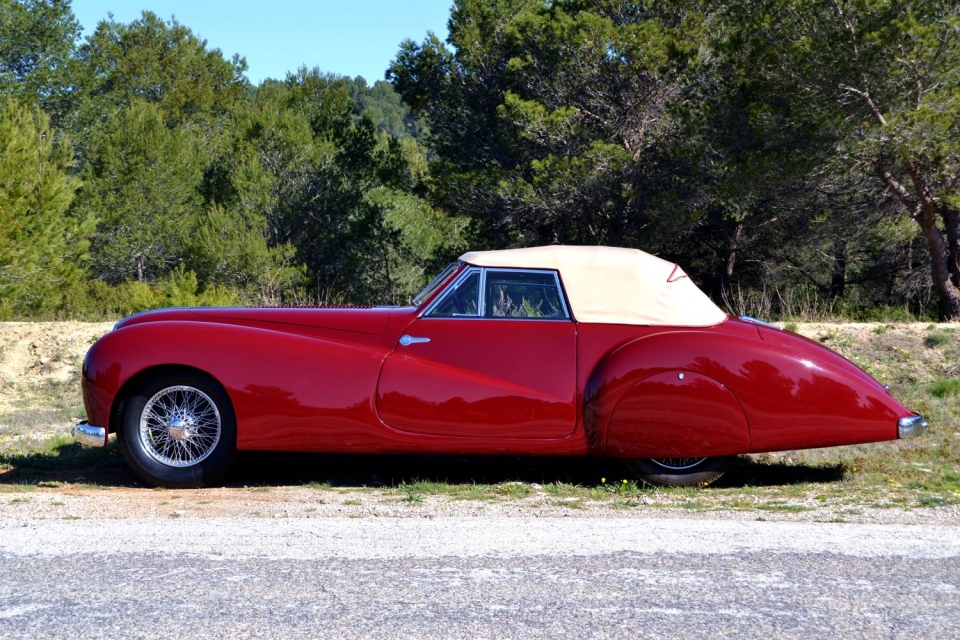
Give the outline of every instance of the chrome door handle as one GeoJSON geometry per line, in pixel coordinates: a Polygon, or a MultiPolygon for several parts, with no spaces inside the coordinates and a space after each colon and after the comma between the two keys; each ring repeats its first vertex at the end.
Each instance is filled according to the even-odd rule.
{"type": "Polygon", "coordinates": [[[402,346],[408,346],[412,344],[429,343],[431,338],[425,337],[416,337],[404,334],[399,341],[402,346]]]}

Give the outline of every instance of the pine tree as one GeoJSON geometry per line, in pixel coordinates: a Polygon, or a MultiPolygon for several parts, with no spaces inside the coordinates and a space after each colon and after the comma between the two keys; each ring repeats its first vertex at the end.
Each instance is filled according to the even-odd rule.
{"type": "Polygon", "coordinates": [[[73,162],[73,152],[67,144],[56,144],[47,118],[42,112],[28,108],[13,99],[8,99],[0,105],[0,317],[49,315],[62,305],[63,289],[83,279],[90,222],[68,216],[68,211],[81,181],[67,173],[73,162]]]}

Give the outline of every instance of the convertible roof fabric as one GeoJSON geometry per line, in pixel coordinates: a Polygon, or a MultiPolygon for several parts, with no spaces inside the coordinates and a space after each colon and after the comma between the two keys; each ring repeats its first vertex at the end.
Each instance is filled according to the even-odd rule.
{"type": "Polygon", "coordinates": [[[679,266],[636,249],[590,246],[553,245],[540,247],[495,251],[469,252],[460,257],[461,261],[475,266],[550,269],[556,270],[560,273],[575,319],[582,323],[684,326],[713,326],[724,321],[727,315],[708,298],[690,279],[679,266]]]}

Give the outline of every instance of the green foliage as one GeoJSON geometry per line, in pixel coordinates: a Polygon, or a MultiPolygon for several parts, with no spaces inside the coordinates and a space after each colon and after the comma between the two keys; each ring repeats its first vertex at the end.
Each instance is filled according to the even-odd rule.
{"type": "Polygon", "coordinates": [[[229,113],[232,108],[243,103],[249,85],[243,75],[246,69],[246,61],[238,55],[227,61],[219,49],[207,49],[206,43],[174,19],[165,22],[152,12],[144,11],[140,19],[124,24],[108,20],[102,20],[78,51],[78,80],[80,92],[84,98],[81,120],[89,126],[106,121],[113,114],[137,100],[153,104],[169,127],[177,127],[189,123],[211,124],[229,113]]]}
{"type": "Polygon", "coordinates": [[[200,290],[196,274],[191,271],[187,271],[181,266],[152,287],[142,282],[130,282],[126,286],[134,312],[164,307],[213,306],[225,306],[238,303],[237,295],[225,287],[213,286],[200,290]]]}
{"type": "Polygon", "coordinates": [[[302,270],[295,265],[293,248],[289,245],[269,246],[266,217],[247,210],[214,205],[201,215],[196,233],[186,241],[184,261],[197,273],[202,274],[202,284],[227,287],[242,294],[250,301],[259,302],[280,303],[284,293],[289,291],[302,276],[302,270]]]}
{"type": "Polygon", "coordinates": [[[200,193],[205,160],[200,142],[188,129],[168,129],[156,106],[135,100],[128,108],[123,108],[106,127],[92,136],[87,151],[87,166],[83,174],[85,184],[75,207],[79,215],[99,218],[94,238],[91,265],[94,274],[113,285],[133,278],[143,282],[153,281],[168,273],[183,260],[187,241],[194,236],[204,206],[200,193]]]}
{"type": "MultiPolygon", "coordinates": [[[[954,203],[960,148],[956,125],[960,116],[960,95],[956,92],[960,62],[960,19],[955,2],[908,2],[852,0],[830,4],[800,0],[793,2],[745,2],[729,2],[720,13],[728,27],[727,46],[741,50],[743,59],[762,77],[782,77],[793,87],[793,118],[810,120],[824,159],[822,171],[815,176],[819,192],[828,196],[830,207],[847,209],[841,223],[843,239],[856,238],[865,221],[876,223],[876,213],[892,210],[917,223],[923,239],[916,245],[927,255],[926,286],[934,285],[942,318],[960,317],[960,209],[954,203]]],[[[907,259],[907,283],[893,282],[916,296],[917,280],[912,277],[913,246],[899,253],[907,259]]],[[[848,258],[842,242],[837,262],[843,266],[848,258]]]]}
{"type": "Polygon", "coordinates": [[[0,0],[0,98],[15,97],[25,104],[39,104],[50,117],[59,120],[65,116],[70,104],[69,97],[71,85],[71,56],[74,52],[74,45],[80,34],[80,26],[75,19],[68,0],[0,0]]]}
{"type": "Polygon", "coordinates": [[[130,281],[113,286],[97,279],[80,282],[66,290],[64,303],[56,316],[89,321],[99,321],[118,318],[151,309],[167,307],[206,306],[222,306],[235,305],[241,303],[241,295],[237,291],[221,285],[201,285],[196,274],[180,266],[152,285],[144,282],[130,281]]]}
{"type": "Polygon", "coordinates": [[[72,149],[66,144],[55,144],[46,115],[8,98],[0,104],[0,318],[6,318],[48,314],[61,304],[63,289],[83,279],[90,226],[83,216],[72,217],[67,213],[80,182],[68,173],[73,163],[72,149]]]}
{"type": "Polygon", "coordinates": [[[136,304],[169,304],[228,289],[243,303],[404,302],[440,267],[466,249],[553,243],[631,245],[679,262],[697,283],[731,311],[764,317],[881,320],[960,316],[960,34],[956,2],[904,0],[765,0],[633,2],[615,0],[458,0],[451,8],[449,38],[402,42],[385,81],[350,79],[306,67],[253,89],[244,77],[245,61],[211,48],[185,25],[146,12],[128,24],[102,20],[84,42],[67,0],[0,0],[0,101],[37,106],[53,121],[4,112],[4,149],[0,218],[0,315],[6,317],[121,314],[136,304]],[[47,159],[40,189],[23,148],[47,159]],[[192,294],[169,289],[176,276],[192,294]],[[83,280],[89,243],[91,280],[83,280]]]}
{"type": "MultiPolygon", "coordinates": [[[[285,286],[272,286],[268,299],[299,281],[300,288],[314,299],[359,302],[378,302],[410,296],[424,283],[426,266],[433,266],[435,252],[457,245],[458,225],[430,207],[413,193],[426,177],[424,152],[413,139],[400,140],[380,131],[368,114],[357,118],[345,79],[302,68],[282,83],[270,82],[260,85],[248,110],[238,112],[222,162],[232,164],[225,181],[227,186],[214,195],[222,207],[207,216],[233,217],[234,223],[217,222],[207,233],[220,233],[244,221],[248,250],[238,253],[235,245],[225,245],[224,257],[256,256],[266,250],[273,254],[273,271],[285,286]],[[288,268],[291,264],[302,265],[302,272],[288,268]]],[[[201,255],[213,256],[202,236],[191,260],[200,274],[212,271],[201,255]]],[[[235,277],[225,281],[232,286],[247,286],[235,277]]]]}
{"type": "Polygon", "coordinates": [[[949,333],[945,331],[937,331],[929,334],[924,338],[924,344],[929,348],[934,348],[944,346],[950,344],[955,338],[949,333]]]}
{"type": "Polygon", "coordinates": [[[368,117],[376,124],[378,132],[385,132],[396,138],[420,137],[420,131],[409,109],[389,82],[378,80],[371,86],[367,85],[366,81],[361,75],[352,80],[348,78],[344,79],[353,107],[355,117],[368,117]]]}

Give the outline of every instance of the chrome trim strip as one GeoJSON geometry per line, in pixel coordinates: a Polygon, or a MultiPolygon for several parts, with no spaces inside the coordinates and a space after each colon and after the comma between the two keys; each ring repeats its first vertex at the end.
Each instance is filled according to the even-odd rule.
{"type": "Polygon", "coordinates": [[[746,315],[742,315],[738,318],[743,321],[768,327],[782,331],[783,327],[775,324],[760,320],[756,318],[746,315]]]}
{"type": "Polygon", "coordinates": [[[485,310],[486,299],[485,292],[486,284],[487,268],[481,268],[480,274],[479,285],[478,308],[478,317],[483,318],[487,317],[485,310]]]}
{"type": "Polygon", "coordinates": [[[572,315],[567,305],[565,297],[565,291],[560,280],[559,272],[555,271],[554,273],[554,277],[558,292],[559,298],[565,314],[567,320],[572,319],[572,315]]]}
{"type": "Polygon", "coordinates": [[[82,421],[74,426],[71,431],[71,435],[77,443],[85,446],[98,447],[106,446],[106,430],[102,427],[90,425],[87,421],[82,421]]]}
{"type": "Polygon", "coordinates": [[[918,414],[913,415],[915,416],[902,418],[898,422],[898,438],[904,438],[917,437],[922,435],[925,431],[928,425],[927,421],[918,414]]]}
{"type": "Polygon", "coordinates": [[[416,337],[404,334],[399,340],[399,343],[403,346],[408,346],[414,344],[430,343],[430,337],[416,337]]]}

